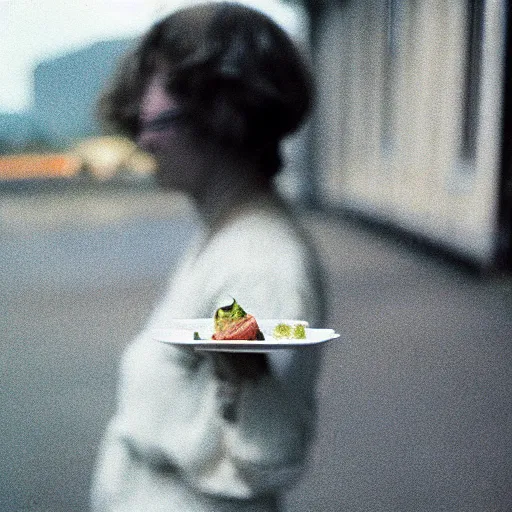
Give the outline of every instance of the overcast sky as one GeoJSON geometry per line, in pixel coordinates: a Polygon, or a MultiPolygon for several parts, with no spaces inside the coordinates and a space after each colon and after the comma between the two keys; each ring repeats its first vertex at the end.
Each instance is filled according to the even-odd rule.
{"type": "MultiPolygon", "coordinates": [[[[96,41],[136,36],[145,31],[153,21],[183,5],[201,3],[201,0],[0,0],[0,112],[17,112],[29,109],[32,101],[32,71],[35,64],[41,60],[53,57],[96,41]]],[[[259,8],[273,17],[282,25],[296,35],[303,31],[303,20],[294,8],[277,0],[242,0],[243,3],[259,8]]]]}

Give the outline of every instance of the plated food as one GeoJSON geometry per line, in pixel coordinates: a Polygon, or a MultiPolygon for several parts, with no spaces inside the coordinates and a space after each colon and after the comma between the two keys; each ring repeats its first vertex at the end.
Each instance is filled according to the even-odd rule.
{"type": "Polygon", "coordinates": [[[215,331],[211,338],[215,340],[263,340],[264,337],[254,316],[247,314],[243,308],[234,299],[232,304],[227,306],[222,307],[216,310],[214,317],[214,327],[215,331]]]}
{"type": "Polygon", "coordinates": [[[197,350],[236,352],[267,352],[280,349],[299,348],[324,343],[340,336],[332,329],[310,328],[308,322],[301,320],[275,319],[257,319],[252,315],[248,313],[234,300],[232,304],[218,309],[212,318],[190,319],[184,319],[174,320],[166,329],[155,329],[152,334],[153,339],[159,342],[175,345],[189,346],[197,350]]]}

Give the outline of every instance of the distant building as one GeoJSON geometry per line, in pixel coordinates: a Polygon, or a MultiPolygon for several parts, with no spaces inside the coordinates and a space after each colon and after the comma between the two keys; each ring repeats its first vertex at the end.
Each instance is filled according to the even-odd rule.
{"type": "Polygon", "coordinates": [[[0,113],[0,153],[8,153],[19,147],[26,145],[28,141],[38,137],[38,135],[33,116],[28,113],[0,113]]]}
{"type": "Polygon", "coordinates": [[[95,105],[99,92],[112,74],[121,55],[125,53],[132,43],[131,39],[99,42],[80,50],[38,64],[34,73],[34,87],[35,99],[33,113],[35,121],[50,140],[57,144],[66,144],[78,138],[99,134],[100,129],[95,117],[95,105]]]}

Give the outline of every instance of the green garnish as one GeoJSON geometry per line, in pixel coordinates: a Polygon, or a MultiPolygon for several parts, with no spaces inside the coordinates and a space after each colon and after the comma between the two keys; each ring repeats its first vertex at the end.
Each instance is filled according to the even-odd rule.
{"type": "Polygon", "coordinates": [[[277,339],[306,339],[306,335],[305,326],[302,324],[296,324],[293,326],[285,323],[281,323],[276,325],[273,331],[273,337],[277,339]]]}
{"type": "Polygon", "coordinates": [[[216,312],[214,318],[214,326],[216,331],[222,330],[226,324],[239,319],[244,318],[248,315],[239,304],[233,298],[233,304],[219,308],[216,312]]]}
{"type": "Polygon", "coordinates": [[[292,336],[292,330],[291,326],[283,323],[276,325],[273,331],[273,337],[278,339],[283,338],[291,338],[292,336]]]}
{"type": "Polygon", "coordinates": [[[302,324],[298,324],[294,326],[293,333],[293,338],[296,339],[306,339],[306,335],[305,326],[302,324]]]}

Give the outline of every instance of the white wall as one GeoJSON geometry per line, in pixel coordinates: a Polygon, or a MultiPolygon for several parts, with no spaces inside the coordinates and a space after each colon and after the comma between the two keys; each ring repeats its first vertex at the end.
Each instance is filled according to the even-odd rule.
{"type": "Polygon", "coordinates": [[[352,0],[331,7],[324,13],[320,30],[320,44],[317,50],[320,124],[316,144],[323,200],[328,204],[350,208],[414,232],[484,264],[492,260],[496,246],[501,97],[505,8],[503,0],[487,0],[485,11],[477,142],[474,159],[464,159],[461,152],[467,31],[466,0],[449,0],[395,1],[395,22],[392,38],[389,32],[389,2],[382,0],[352,0]]]}

